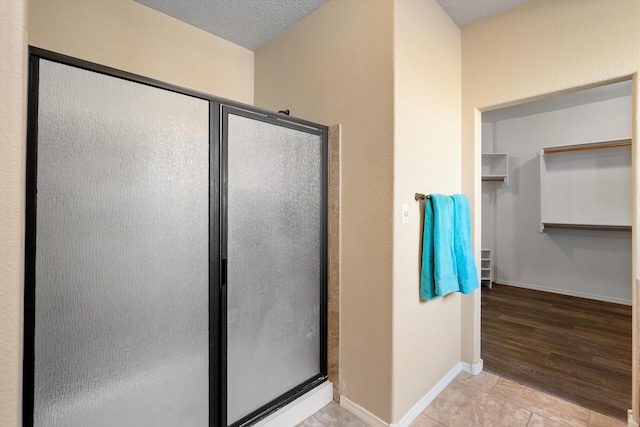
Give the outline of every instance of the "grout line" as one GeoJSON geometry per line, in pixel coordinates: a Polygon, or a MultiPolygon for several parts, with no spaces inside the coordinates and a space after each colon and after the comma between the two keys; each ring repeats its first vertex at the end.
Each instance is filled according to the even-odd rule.
{"type": "Polygon", "coordinates": [[[529,419],[528,419],[526,424],[525,427],[528,427],[531,421],[532,415],[533,417],[533,412],[530,412],[530,414],[529,419]]]}

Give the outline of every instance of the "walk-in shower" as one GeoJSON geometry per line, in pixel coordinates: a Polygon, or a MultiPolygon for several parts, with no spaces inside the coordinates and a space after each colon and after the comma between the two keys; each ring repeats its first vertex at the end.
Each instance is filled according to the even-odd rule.
{"type": "Polygon", "coordinates": [[[327,182],[327,127],[209,96],[37,49],[30,50],[25,305],[24,426],[237,426],[251,424],[326,380],[327,182]]]}

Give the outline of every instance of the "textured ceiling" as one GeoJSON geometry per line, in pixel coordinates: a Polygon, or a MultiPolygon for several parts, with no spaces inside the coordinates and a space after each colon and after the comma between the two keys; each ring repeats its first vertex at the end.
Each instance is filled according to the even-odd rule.
{"type": "Polygon", "coordinates": [[[248,49],[254,51],[267,42],[324,4],[328,0],[135,0],[140,3],[248,49]]]}
{"type": "Polygon", "coordinates": [[[506,10],[525,2],[527,0],[436,0],[440,5],[460,28],[500,13],[506,10]]]}
{"type": "MultiPolygon", "coordinates": [[[[140,3],[248,49],[254,51],[327,2],[329,0],[134,0],[140,3]]],[[[486,18],[522,3],[527,0],[436,0],[460,28],[469,24],[486,18]]],[[[341,1],[356,1],[354,0],[337,0],[341,1]]]]}

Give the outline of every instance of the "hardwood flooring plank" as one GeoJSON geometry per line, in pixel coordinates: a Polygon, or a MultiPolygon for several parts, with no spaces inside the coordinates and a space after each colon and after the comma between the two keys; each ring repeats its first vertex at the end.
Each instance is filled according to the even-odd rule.
{"type": "Polygon", "coordinates": [[[496,284],[492,289],[482,288],[481,322],[482,356],[486,370],[500,376],[526,385],[593,410],[622,420],[626,419],[626,412],[631,406],[631,307],[627,306],[496,284]]]}
{"type": "MultiPolygon", "coordinates": [[[[630,399],[626,399],[626,393],[620,393],[602,388],[594,388],[590,381],[573,377],[549,366],[531,363],[521,360],[514,361],[510,361],[511,369],[506,372],[507,378],[545,392],[587,408],[597,407],[600,412],[611,413],[619,419],[625,416],[619,412],[619,407],[630,405],[630,399]]],[[[500,374],[489,369],[489,371],[499,375],[500,374]]]]}
{"type": "Polygon", "coordinates": [[[560,371],[568,377],[572,379],[580,379],[589,383],[594,386],[601,386],[606,389],[617,390],[631,390],[631,370],[627,373],[619,372],[618,370],[602,366],[598,366],[593,363],[589,363],[555,354],[551,354],[547,360],[547,366],[548,366],[560,371]]]}
{"type": "Polygon", "coordinates": [[[631,366],[632,359],[630,354],[629,357],[620,358],[620,357],[616,358],[608,357],[594,356],[593,361],[596,365],[600,366],[613,368],[619,371],[623,371],[627,369],[631,366]]]}

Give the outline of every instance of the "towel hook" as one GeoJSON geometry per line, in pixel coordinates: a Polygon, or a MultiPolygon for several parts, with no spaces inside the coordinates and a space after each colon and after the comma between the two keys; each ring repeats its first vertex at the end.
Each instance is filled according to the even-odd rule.
{"type": "Polygon", "coordinates": [[[423,194],[419,193],[415,193],[415,200],[418,201],[424,200],[426,199],[430,199],[430,196],[428,195],[423,194]]]}

